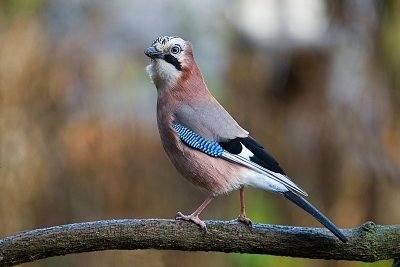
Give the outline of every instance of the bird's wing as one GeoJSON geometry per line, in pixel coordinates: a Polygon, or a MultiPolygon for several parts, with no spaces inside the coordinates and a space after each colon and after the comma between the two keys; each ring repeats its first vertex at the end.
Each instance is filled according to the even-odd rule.
{"type": "Polygon", "coordinates": [[[348,240],[344,234],[324,215],[300,195],[307,196],[307,193],[287,177],[275,159],[261,146],[251,137],[237,138],[231,140],[218,143],[218,142],[208,140],[202,137],[190,129],[178,123],[173,123],[173,127],[180,138],[185,144],[213,157],[219,157],[237,163],[255,171],[265,175],[269,178],[285,186],[288,190],[284,191],[279,191],[280,193],[313,216],[342,241],[346,243],[348,240]]]}
{"type": "Polygon", "coordinates": [[[269,170],[280,174],[285,175],[285,173],[281,167],[280,167],[278,162],[253,138],[249,136],[245,138],[237,138],[229,140],[224,142],[220,142],[220,144],[224,149],[232,154],[239,155],[269,170]]]}
{"type": "Polygon", "coordinates": [[[208,99],[203,101],[197,101],[194,103],[188,103],[181,106],[175,113],[175,122],[187,127],[205,139],[218,142],[225,141],[239,137],[248,137],[248,132],[241,128],[238,124],[222,106],[218,102],[213,99],[208,99]]]}
{"type": "Polygon", "coordinates": [[[218,157],[234,162],[265,175],[269,178],[283,185],[288,189],[300,195],[307,196],[307,193],[301,188],[288,178],[275,159],[260,145],[251,137],[235,137],[235,138],[219,142],[205,138],[187,126],[179,123],[174,123],[173,126],[181,140],[188,145],[205,153],[211,156],[218,157]]]}

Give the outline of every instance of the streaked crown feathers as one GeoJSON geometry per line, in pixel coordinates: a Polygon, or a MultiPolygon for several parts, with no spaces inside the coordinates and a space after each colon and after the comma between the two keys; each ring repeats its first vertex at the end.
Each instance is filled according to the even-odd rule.
{"type": "Polygon", "coordinates": [[[180,38],[177,36],[161,36],[159,37],[153,41],[152,45],[154,46],[154,45],[158,43],[164,45],[171,40],[175,38],[180,38]]]}
{"type": "Polygon", "coordinates": [[[186,41],[181,38],[177,36],[163,36],[159,37],[153,41],[152,46],[156,48],[156,49],[160,51],[169,52],[169,50],[173,45],[177,45],[183,50],[184,50],[186,41]]]}

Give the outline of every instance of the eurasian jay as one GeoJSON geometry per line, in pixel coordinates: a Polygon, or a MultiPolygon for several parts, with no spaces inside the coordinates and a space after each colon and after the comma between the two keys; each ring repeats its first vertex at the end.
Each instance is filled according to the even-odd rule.
{"type": "Polygon", "coordinates": [[[249,186],[279,193],[312,215],[342,241],[347,243],[347,238],[329,219],[303,198],[307,193],[290,179],[272,156],[235,121],[210,93],[205,83],[194,57],[191,43],[176,36],[163,36],[156,39],[149,48],[145,49],[145,54],[151,59],[151,63],[147,66],[147,71],[157,90],[157,119],[158,127],[164,149],[167,155],[175,167],[183,176],[196,185],[206,190],[209,194],[205,201],[191,214],[187,216],[178,211],[175,219],[191,221],[203,228],[207,227],[199,216],[206,206],[218,195],[239,189],[240,197],[240,214],[237,220],[251,226],[251,221],[246,217],[244,199],[244,188],[249,186]]]}

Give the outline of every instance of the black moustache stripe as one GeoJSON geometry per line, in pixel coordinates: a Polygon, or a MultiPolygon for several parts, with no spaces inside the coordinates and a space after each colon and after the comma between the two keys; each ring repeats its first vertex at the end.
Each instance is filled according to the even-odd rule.
{"type": "Polygon", "coordinates": [[[169,54],[168,54],[164,56],[164,60],[169,63],[173,65],[176,69],[180,71],[182,70],[181,63],[173,56],[169,54]]]}

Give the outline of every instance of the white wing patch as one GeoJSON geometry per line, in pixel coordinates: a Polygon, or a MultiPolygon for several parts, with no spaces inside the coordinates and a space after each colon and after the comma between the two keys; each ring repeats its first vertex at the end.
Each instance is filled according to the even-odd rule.
{"type": "Polygon", "coordinates": [[[254,154],[246,147],[241,143],[242,149],[242,151],[237,155],[240,156],[250,161],[250,158],[254,156],[254,154]]]}
{"type": "Polygon", "coordinates": [[[246,148],[242,145],[244,148],[241,153],[237,155],[224,151],[221,158],[237,163],[250,169],[262,175],[262,176],[255,175],[251,175],[247,181],[247,185],[267,189],[269,190],[283,192],[289,190],[293,191],[301,195],[307,196],[308,194],[301,188],[292,181],[285,175],[280,174],[267,169],[251,161],[250,160],[251,155],[255,155],[246,148]],[[262,178],[270,178],[268,179],[259,179],[262,178]]]}

